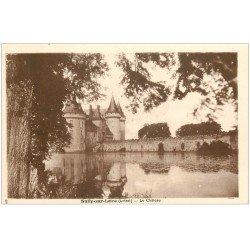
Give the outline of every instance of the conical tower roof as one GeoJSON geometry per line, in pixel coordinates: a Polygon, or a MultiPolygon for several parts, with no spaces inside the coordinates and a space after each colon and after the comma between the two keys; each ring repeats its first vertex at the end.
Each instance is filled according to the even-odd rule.
{"type": "Polygon", "coordinates": [[[119,115],[119,111],[114,99],[113,94],[108,108],[106,112],[106,114],[113,113],[118,113],[119,115]]]}
{"type": "Polygon", "coordinates": [[[85,116],[85,114],[82,109],[80,104],[76,102],[76,100],[75,99],[71,99],[66,102],[64,110],[63,109],[64,114],[77,114],[85,116]]]}
{"type": "Polygon", "coordinates": [[[125,118],[125,116],[123,112],[119,102],[117,102],[117,108],[121,116],[125,118]]]}

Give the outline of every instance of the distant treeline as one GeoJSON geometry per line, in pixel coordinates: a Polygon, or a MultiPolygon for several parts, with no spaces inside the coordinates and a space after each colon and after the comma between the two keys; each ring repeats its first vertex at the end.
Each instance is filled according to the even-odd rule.
{"type": "MultiPolygon", "coordinates": [[[[221,125],[216,122],[212,121],[213,122],[204,122],[196,124],[187,124],[182,126],[177,130],[176,135],[177,137],[188,136],[203,135],[220,134],[224,133],[233,135],[238,133],[237,127],[235,130],[232,130],[227,133],[222,131],[221,125]]],[[[145,124],[138,132],[138,135],[139,139],[154,138],[167,138],[171,137],[171,135],[168,124],[166,122],[164,123],[145,124]]]]}
{"type": "Polygon", "coordinates": [[[200,135],[219,134],[223,131],[222,130],[221,125],[213,121],[214,122],[204,122],[196,124],[187,124],[182,126],[177,130],[176,135],[177,136],[187,136],[200,135]]]}
{"type": "Polygon", "coordinates": [[[171,137],[171,135],[168,124],[166,123],[157,123],[153,124],[150,125],[146,124],[145,124],[143,128],[142,128],[138,131],[138,135],[139,139],[148,138],[157,138],[161,137],[162,138],[166,138],[171,137]]]}

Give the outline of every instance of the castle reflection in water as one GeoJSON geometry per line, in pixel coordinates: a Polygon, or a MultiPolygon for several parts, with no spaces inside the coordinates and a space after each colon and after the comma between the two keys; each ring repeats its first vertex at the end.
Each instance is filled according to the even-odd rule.
{"type": "MultiPolygon", "coordinates": [[[[82,197],[95,198],[109,197],[110,198],[114,197],[115,198],[122,197],[123,189],[124,186],[127,181],[126,172],[126,166],[125,162],[114,162],[107,160],[103,154],[83,154],[68,153],[64,154],[55,154],[50,161],[46,162],[46,168],[50,170],[58,176],[63,175],[66,181],[70,181],[70,183],[75,184],[81,185],[82,197]]],[[[77,195],[81,197],[81,194],[77,195]]]]}
{"type": "Polygon", "coordinates": [[[103,153],[81,154],[72,153],[58,154],[54,154],[52,158],[45,163],[46,169],[50,170],[57,176],[64,176],[65,180],[79,187],[77,196],[83,198],[110,198],[133,197],[140,197],[146,194],[150,194],[154,198],[177,197],[234,197],[238,196],[238,178],[237,155],[229,156],[201,156],[195,153],[166,153],[162,155],[155,153],[120,153],[103,153]]]}

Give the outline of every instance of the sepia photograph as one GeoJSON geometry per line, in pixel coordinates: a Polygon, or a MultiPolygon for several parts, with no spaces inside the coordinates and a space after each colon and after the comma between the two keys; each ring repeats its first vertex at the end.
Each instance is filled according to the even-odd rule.
{"type": "Polygon", "coordinates": [[[69,1],[2,0],[0,4],[1,78],[1,123],[0,232],[2,249],[48,250],[53,249],[117,249],[126,250],[131,247],[136,249],[207,250],[215,249],[240,250],[250,249],[249,172],[249,33],[247,29],[250,17],[248,1],[200,1],[194,0],[158,1],[117,1],[113,0],[69,1]]]}
{"type": "Polygon", "coordinates": [[[247,109],[245,95],[239,96],[248,90],[247,77],[248,73],[244,66],[248,61],[248,45],[242,45],[171,45],[124,45],[118,44],[94,45],[35,45],[11,45],[5,44],[2,49],[3,79],[3,125],[2,136],[6,138],[2,150],[4,161],[2,165],[3,187],[2,202],[6,204],[11,203],[47,204],[51,203],[72,204],[106,203],[141,204],[173,203],[177,199],[179,203],[234,203],[247,202],[248,168],[247,155],[244,150],[248,142],[246,113],[247,109]]]}

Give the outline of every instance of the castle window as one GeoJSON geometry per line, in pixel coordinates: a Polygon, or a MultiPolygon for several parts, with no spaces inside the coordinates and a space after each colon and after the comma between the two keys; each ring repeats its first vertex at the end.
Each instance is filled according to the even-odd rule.
{"type": "Polygon", "coordinates": [[[184,150],[185,148],[185,144],[183,143],[181,143],[181,149],[184,150]]]}

